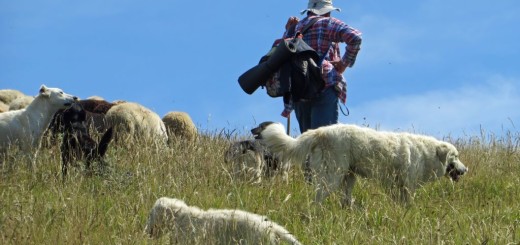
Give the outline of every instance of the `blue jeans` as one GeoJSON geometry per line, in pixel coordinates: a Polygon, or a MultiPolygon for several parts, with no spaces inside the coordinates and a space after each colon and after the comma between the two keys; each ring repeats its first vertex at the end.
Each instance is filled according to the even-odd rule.
{"type": "Polygon", "coordinates": [[[319,127],[338,123],[338,95],[333,85],[323,91],[317,98],[311,100],[298,102],[294,104],[295,114],[296,118],[299,124],[300,132],[303,133],[310,129],[315,129],[319,127]]]}

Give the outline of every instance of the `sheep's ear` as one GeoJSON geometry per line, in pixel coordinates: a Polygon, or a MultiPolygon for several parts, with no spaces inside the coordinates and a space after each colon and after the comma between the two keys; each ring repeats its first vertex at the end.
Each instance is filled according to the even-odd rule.
{"type": "Polygon", "coordinates": [[[438,157],[441,162],[446,163],[447,159],[447,156],[449,152],[449,147],[445,144],[441,144],[437,146],[436,151],[438,157]]]}
{"type": "Polygon", "coordinates": [[[46,96],[50,96],[50,93],[48,89],[45,85],[41,85],[39,92],[42,95],[46,96]]]}

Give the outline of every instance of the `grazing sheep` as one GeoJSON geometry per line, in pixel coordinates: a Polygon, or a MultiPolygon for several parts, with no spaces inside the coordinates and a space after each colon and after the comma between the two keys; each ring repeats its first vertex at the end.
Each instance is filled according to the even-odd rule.
{"type": "Polygon", "coordinates": [[[162,119],[167,131],[170,143],[179,141],[186,142],[194,142],[197,137],[197,129],[193,122],[191,118],[188,113],[182,112],[168,112],[162,119]]]}
{"type": "Polygon", "coordinates": [[[145,140],[146,141],[154,141],[163,144],[167,143],[168,138],[164,124],[161,119],[156,113],[145,107],[136,103],[127,102],[115,105],[107,112],[106,117],[107,124],[111,127],[113,127],[116,134],[115,140],[119,143],[123,143],[133,139],[139,141],[145,140]]]}
{"type": "Polygon", "coordinates": [[[24,95],[13,100],[9,105],[9,109],[10,111],[15,110],[17,110],[25,108],[34,100],[34,97],[24,95]]]}
{"type": "Polygon", "coordinates": [[[240,210],[210,209],[206,211],[194,206],[188,206],[181,200],[172,198],[162,197],[157,200],[151,211],[144,231],[153,238],[159,238],[164,231],[171,231],[173,243],[182,244],[278,244],[281,242],[286,242],[290,244],[300,244],[300,242],[283,227],[264,216],[240,210]]]}
{"type": "Polygon", "coordinates": [[[44,85],[42,85],[37,96],[29,106],[23,109],[19,110],[5,112],[0,114],[0,154],[6,153],[9,147],[16,147],[33,159],[36,155],[43,133],[48,127],[54,113],[58,110],[71,105],[78,98],[65,93],[60,89],[56,88],[48,88],[44,85]]]}
{"type": "MultiPolygon", "coordinates": [[[[256,183],[261,182],[262,176],[271,177],[275,171],[279,169],[280,165],[279,159],[275,157],[268,151],[256,140],[245,140],[232,143],[226,152],[224,159],[226,163],[230,163],[233,167],[232,174],[233,178],[243,177],[256,183]]],[[[286,169],[284,169],[284,177],[285,179],[286,169]]]]}
{"type": "Polygon", "coordinates": [[[67,174],[68,164],[78,160],[85,160],[86,169],[90,170],[91,163],[95,161],[102,161],[102,159],[112,138],[112,128],[109,128],[102,137],[99,143],[92,139],[88,131],[87,122],[87,113],[79,103],[74,103],[72,106],[64,110],[62,114],[63,132],[64,134],[61,146],[62,166],[62,175],[64,178],[67,174]]]}
{"type": "MultiPolygon", "coordinates": [[[[109,128],[105,119],[105,115],[108,110],[113,104],[105,101],[83,100],[76,101],[82,108],[85,112],[86,116],[86,125],[88,130],[93,129],[95,130],[94,134],[98,135],[102,134],[109,128]]],[[[56,136],[59,132],[63,132],[63,115],[64,109],[59,109],[55,114],[52,120],[46,133],[50,138],[49,140],[53,143],[56,138],[56,136]]]]}
{"type": "Polygon", "coordinates": [[[17,90],[7,89],[3,89],[1,90],[0,91],[0,102],[2,102],[7,105],[8,105],[14,100],[19,97],[22,97],[26,95],[17,90]]]}

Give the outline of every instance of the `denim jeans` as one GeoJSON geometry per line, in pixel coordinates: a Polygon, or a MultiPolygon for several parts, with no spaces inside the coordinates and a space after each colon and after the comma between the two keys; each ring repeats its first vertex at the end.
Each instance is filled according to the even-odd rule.
{"type": "Polygon", "coordinates": [[[338,97],[337,92],[333,86],[326,89],[316,98],[311,100],[298,102],[294,104],[295,114],[296,118],[299,124],[300,132],[303,133],[310,129],[315,129],[319,127],[333,124],[338,123],[338,97]]]}

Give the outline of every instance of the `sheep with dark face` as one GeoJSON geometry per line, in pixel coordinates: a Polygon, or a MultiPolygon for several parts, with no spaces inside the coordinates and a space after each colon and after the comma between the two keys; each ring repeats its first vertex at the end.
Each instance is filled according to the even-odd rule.
{"type": "Polygon", "coordinates": [[[79,160],[84,160],[86,165],[86,169],[89,170],[91,165],[94,161],[100,162],[106,153],[108,145],[112,138],[112,128],[109,128],[102,137],[99,144],[90,136],[87,124],[87,113],[79,103],[74,103],[73,105],[62,112],[61,117],[63,125],[63,140],[61,145],[62,161],[62,174],[64,178],[67,174],[68,165],[79,160]]]}
{"type": "MultiPolygon", "coordinates": [[[[105,131],[109,128],[105,118],[105,115],[109,108],[111,108],[114,104],[106,101],[94,100],[80,100],[76,103],[81,106],[83,112],[84,111],[86,119],[85,120],[87,130],[93,129],[95,131],[89,133],[94,136],[102,135],[105,131]]],[[[45,136],[50,137],[49,142],[55,142],[56,136],[59,133],[64,131],[63,129],[64,125],[63,118],[64,109],[60,109],[55,113],[47,131],[45,136]]],[[[51,143],[47,142],[46,144],[54,145],[51,143]]]]}

